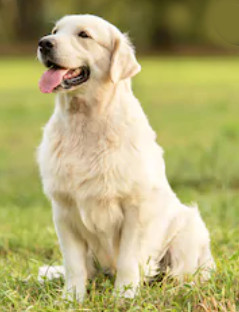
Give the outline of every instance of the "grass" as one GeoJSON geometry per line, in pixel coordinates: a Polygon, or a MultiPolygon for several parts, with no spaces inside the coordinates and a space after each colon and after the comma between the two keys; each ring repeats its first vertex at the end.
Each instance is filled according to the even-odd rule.
{"type": "Polygon", "coordinates": [[[213,58],[143,58],[141,62],[143,70],[134,80],[134,89],[158,135],[158,141],[164,148],[169,180],[179,197],[185,202],[197,201],[204,219],[211,233],[213,253],[217,264],[217,271],[209,282],[202,285],[198,283],[193,287],[189,282],[179,286],[175,281],[167,279],[160,284],[145,285],[135,300],[116,300],[112,295],[113,280],[100,275],[97,279],[88,285],[89,294],[83,305],[77,303],[67,304],[61,301],[62,281],[55,281],[40,285],[37,280],[38,267],[44,264],[61,264],[61,257],[52,221],[50,204],[45,198],[42,192],[35,159],[35,150],[41,139],[41,129],[49,117],[53,109],[53,95],[42,95],[38,90],[37,83],[43,69],[34,59],[0,59],[1,74],[0,87],[0,251],[0,311],[154,311],[215,311],[232,312],[239,311],[239,197],[238,193],[239,183],[239,58],[213,58]]]}

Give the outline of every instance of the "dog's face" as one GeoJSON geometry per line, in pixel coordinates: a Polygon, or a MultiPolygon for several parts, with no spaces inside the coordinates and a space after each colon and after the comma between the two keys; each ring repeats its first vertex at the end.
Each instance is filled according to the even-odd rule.
{"type": "Polygon", "coordinates": [[[117,28],[104,20],[98,17],[91,15],[70,15],[64,17],[56,23],[51,35],[45,36],[39,41],[38,52],[38,58],[49,70],[44,73],[39,83],[42,92],[47,93],[58,91],[71,91],[91,83],[92,81],[101,83],[110,79],[113,83],[117,83],[122,79],[130,78],[140,71],[140,67],[135,58],[133,49],[126,36],[121,33],[117,28]]]}

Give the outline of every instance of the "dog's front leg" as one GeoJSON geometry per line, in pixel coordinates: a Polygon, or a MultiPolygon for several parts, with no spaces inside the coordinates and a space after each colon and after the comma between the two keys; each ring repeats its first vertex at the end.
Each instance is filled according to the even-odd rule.
{"type": "Polygon", "coordinates": [[[64,299],[74,300],[75,299],[82,302],[85,294],[86,283],[87,279],[86,254],[87,251],[85,242],[76,234],[72,228],[71,223],[64,214],[60,207],[54,204],[53,205],[53,215],[57,233],[60,245],[64,260],[65,274],[65,282],[64,299]]]}
{"type": "Polygon", "coordinates": [[[129,211],[125,211],[125,217],[122,232],[120,243],[119,254],[117,262],[117,274],[115,284],[115,291],[122,296],[128,298],[132,298],[134,297],[140,282],[140,274],[139,253],[139,239],[140,231],[138,221],[138,213],[135,207],[130,207],[129,211]]]}

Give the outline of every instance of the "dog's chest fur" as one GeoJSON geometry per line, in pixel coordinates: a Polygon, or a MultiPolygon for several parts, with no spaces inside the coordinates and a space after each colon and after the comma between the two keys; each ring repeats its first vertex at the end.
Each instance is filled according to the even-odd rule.
{"type": "Polygon", "coordinates": [[[79,116],[71,121],[67,126],[62,122],[53,116],[45,128],[43,140],[39,149],[39,162],[45,190],[48,196],[52,197],[56,193],[69,193],[77,197],[76,200],[82,200],[90,198],[95,198],[102,199],[119,197],[124,193],[128,191],[130,181],[125,182],[126,176],[130,176],[131,171],[129,163],[125,163],[125,159],[129,160],[128,154],[133,154],[129,149],[135,149],[130,141],[126,142],[122,142],[122,130],[113,127],[105,120],[88,119],[83,116],[79,116]],[[121,130],[121,134],[116,132],[121,130]]]}
{"type": "Polygon", "coordinates": [[[73,227],[78,229],[87,240],[92,240],[88,243],[97,249],[98,243],[91,239],[91,234],[97,235],[103,245],[108,251],[101,254],[111,253],[112,246],[116,247],[118,239],[117,237],[124,217],[121,202],[126,195],[131,193],[131,189],[133,186],[132,175],[133,159],[131,165],[129,155],[136,153],[134,146],[128,141],[121,142],[121,138],[123,137],[122,128],[119,136],[117,127],[112,128],[112,119],[108,124],[107,120],[94,119],[90,120],[83,115],[73,116],[69,126],[64,124],[58,117],[53,115],[49,122],[45,128],[44,133],[43,140],[40,146],[38,157],[43,182],[44,190],[48,197],[58,205],[60,209],[65,210],[66,220],[72,223],[73,227]]]}
{"type": "Polygon", "coordinates": [[[92,116],[87,115],[87,111],[80,111],[76,110],[67,115],[56,110],[44,130],[43,140],[39,148],[38,159],[45,193],[63,217],[64,221],[70,223],[71,228],[79,232],[85,240],[103,266],[113,268],[117,258],[120,235],[126,211],[131,206],[138,205],[148,190],[159,184],[158,177],[160,172],[164,170],[162,151],[155,145],[155,135],[148,123],[146,118],[137,102],[133,108],[133,114],[128,110],[132,108],[120,101],[120,110],[114,107],[110,114],[103,116],[99,113],[92,116]],[[156,163],[152,159],[157,159],[156,163]]]}

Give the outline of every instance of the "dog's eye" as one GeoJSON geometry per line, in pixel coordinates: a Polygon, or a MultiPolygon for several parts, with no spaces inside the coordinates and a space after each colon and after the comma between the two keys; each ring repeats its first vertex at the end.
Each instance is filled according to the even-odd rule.
{"type": "Polygon", "coordinates": [[[57,29],[53,29],[52,34],[56,34],[57,33],[57,29]]]}
{"type": "Polygon", "coordinates": [[[82,31],[78,33],[78,36],[84,38],[90,38],[90,36],[84,31],[82,31]]]}

